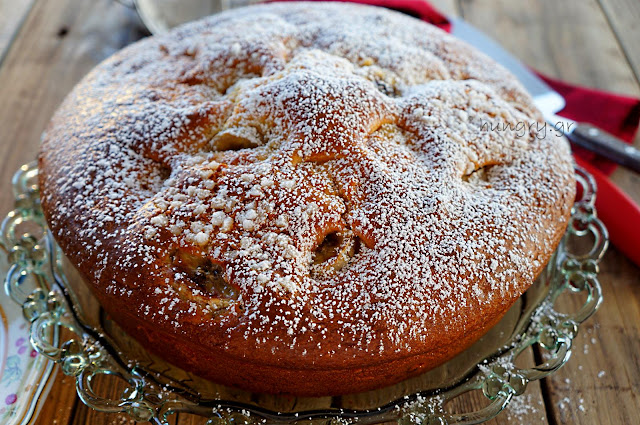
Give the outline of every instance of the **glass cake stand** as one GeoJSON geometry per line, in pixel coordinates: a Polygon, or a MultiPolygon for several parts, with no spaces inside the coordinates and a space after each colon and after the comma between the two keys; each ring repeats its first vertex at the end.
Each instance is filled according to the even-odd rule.
{"type": "Polygon", "coordinates": [[[20,168],[12,180],[16,208],[6,216],[0,230],[0,244],[7,251],[10,268],[5,279],[5,294],[21,306],[25,317],[30,323],[30,342],[41,355],[60,365],[63,373],[74,377],[79,398],[88,406],[101,412],[126,412],[135,420],[166,424],[171,415],[184,412],[208,418],[207,425],[268,423],[281,424],[370,424],[388,422],[407,424],[478,424],[497,416],[514,398],[523,394],[528,384],[552,374],[569,359],[573,340],[578,333],[579,325],[595,312],[602,301],[602,292],[597,278],[598,264],[608,245],[608,235],[594,208],[596,188],[592,177],[580,168],[576,168],[578,194],[565,236],[545,269],[527,292],[518,300],[501,321],[474,345],[445,364],[420,376],[380,390],[338,397],[299,398],[252,394],[206,381],[167,363],[143,349],[136,341],[126,335],[101,308],[75,270],[67,261],[48,231],[40,208],[36,164],[32,163],[20,168]],[[485,407],[473,412],[453,412],[451,401],[470,391],[478,391],[486,401],[485,407]],[[107,397],[94,392],[95,381],[107,378],[121,380],[127,387],[118,397],[107,397]],[[561,313],[553,306],[560,295],[580,297],[579,310],[561,313]],[[519,366],[518,356],[530,347],[535,347],[540,363],[529,367],[519,366]]]}

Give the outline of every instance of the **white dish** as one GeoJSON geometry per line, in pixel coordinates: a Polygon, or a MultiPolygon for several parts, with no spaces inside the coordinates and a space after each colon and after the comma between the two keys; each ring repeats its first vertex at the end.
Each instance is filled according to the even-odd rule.
{"type": "MultiPolygon", "coordinates": [[[[29,337],[29,324],[23,315],[21,307],[5,294],[4,290],[0,297],[0,423],[6,425],[26,425],[34,422],[54,379],[57,369],[52,362],[37,353],[30,344],[29,337]]],[[[4,278],[9,270],[4,252],[0,249],[0,277],[4,278]]]]}

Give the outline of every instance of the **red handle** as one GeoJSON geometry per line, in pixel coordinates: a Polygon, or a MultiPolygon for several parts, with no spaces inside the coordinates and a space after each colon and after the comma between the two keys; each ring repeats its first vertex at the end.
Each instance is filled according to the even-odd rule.
{"type": "Polygon", "coordinates": [[[592,175],[597,185],[596,208],[598,216],[606,226],[609,233],[611,243],[640,268],[640,208],[633,200],[610,181],[608,177],[587,162],[574,155],[575,162],[592,175]]]}

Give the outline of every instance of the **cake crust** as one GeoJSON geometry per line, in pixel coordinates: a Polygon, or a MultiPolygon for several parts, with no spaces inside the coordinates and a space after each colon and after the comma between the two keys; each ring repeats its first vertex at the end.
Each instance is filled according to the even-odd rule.
{"type": "Polygon", "coordinates": [[[131,45],[100,64],[70,93],[49,124],[39,157],[42,208],[55,239],[116,322],[150,350],[181,367],[211,380],[251,391],[311,396],[344,394],[382,387],[435,367],[469,346],[497,322],[544,268],[564,232],[574,197],[573,167],[566,139],[550,132],[535,132],[545,122],[520,84],[501,66],[439,29],[396,12],[368,6],[334,3],[265,4],[222,13],[131,45]]]}

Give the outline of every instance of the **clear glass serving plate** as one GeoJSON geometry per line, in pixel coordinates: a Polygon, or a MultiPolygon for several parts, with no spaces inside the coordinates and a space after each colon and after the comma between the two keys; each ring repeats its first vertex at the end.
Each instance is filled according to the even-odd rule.
{"type": "Polygon", "coordinates": [[[129,337],[106,315],[74,269],[66,260],[48,231],[40,208],[36,164],[29,164],[22,167],[12,179],[16,208],[6,216],[0,230],[0,243],[7,251],[10,268],[5,280],[5,293],[22,307],[25,318],[30,322],[30,338],[32,346],[42,355],[60,365],[65,374],[75,377],[78,396],[87,405],[102,412],[127,412],[133,419],[165,425],[173,414],[184,412],[206,417],[208,425],[265,423],[284,424],[325,424],[350,423],[369,424],[389,422],[425,424],[479,424],[496,416],[515,398],[523,394],[528,384],[552,374],[569,359],[573,340],[578,333],[579,325],[595,312],[602,300],[602,292],[597,278],[598,264],[608,245],[607,232],[594,210],[596,188],[592,178],[582,169],[576,168],[578,194],[566,234],[545,270],[498,324],[473,346],[445,364],[420,376],[380,390],[340,397],[298,398],[253,394],[215,384],[197,377],[165,362],[144,350],[136,341],[129,337]],[[486,401],[485,406],[477,411],[465,412],[455,411],[453,400],[470,391],[479,392],[486,401]],[[124,381],[126,389],[115,398],[97,394],[95,381],[106,377],[124,381]],[[580,301],[564,304],[580,306],[576,311],[561,312],[553,306],[560,295],[575,297],[580,301]],[[530,347],[534,347],[539,364],[522,366],[517,357],[530,347]]]}

